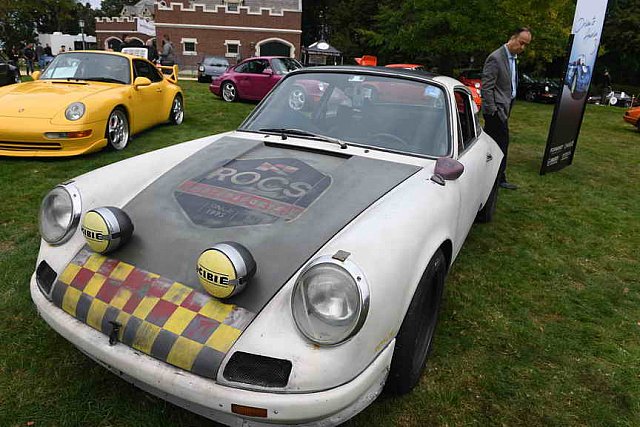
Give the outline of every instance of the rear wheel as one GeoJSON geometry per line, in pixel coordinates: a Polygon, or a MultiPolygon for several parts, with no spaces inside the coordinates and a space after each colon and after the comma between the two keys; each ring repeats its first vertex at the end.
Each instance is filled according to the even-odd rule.
{"type": "Polygon", "coordinates": [[[237,90],[235,86],[232,82],[228,81],[227,81],[222,84],[222,99],[228,102],[235,102],[237,99],[237,90]]]}
{"type": "Polygon", "coordinates": [[[108,143],[108,147],[117,151],[123,150],[128,144],[130,135],[129,132],[129,125],[126,113],[122,108],[117,107],[110,114],[107,122],[107,126],[105,134],[108,143]]]}
{"type": "Polygon", "coordinates": [[[389,393],[398,395],[407,393],[413,389],[419,381],[427,361],[427,357],[432,347],[433,338],[436,328],[442,297],[447,268],[446,261],[442,250],[438,249],[429,263],[423,275],[414,295],[397,336],[389,375],[384,389],[389,393]]]}
{"type": "Polygon", "coordinates": [[[492,221],[496,211],[498,196],[498,191],[499,183],[497,177],[489,196],[483,208],[478,211],[475,221],[479,223],[487,223],[492,221]]]}
{"type": "Polygon", "coordinates": [[[294,86],[290,93],[289,98],[289,103],[288,101],[289,106],[292,110],[299,111],[303,110],[305,108],[307,100],[307,95],[305,89],[299,86],[294,86]]]}
{"type": "Polygon", "coordinates": [[[182,96],[179,94],[177,94],[174,99],[172,105],[170,113],[169,120],[172,124],[176,125],[180,125],[183,121],[184,117],[184,108],[182,96]]]}

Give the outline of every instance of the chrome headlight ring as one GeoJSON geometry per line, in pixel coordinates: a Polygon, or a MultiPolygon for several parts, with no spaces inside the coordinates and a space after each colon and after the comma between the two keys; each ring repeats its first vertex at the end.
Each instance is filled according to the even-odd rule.
{"type": "Polygon", "coordinates": [[[59,245],[66,242],[73,234],[76,230],[79,224],[81,213],[82,205],[80,193],[76,186],[71,182],[67,182],[54,187],[42,200],[39,216],[39,225],[40,233],[43,239],[50,244],[55,245],[59,245]]]}
{"type": "Polygon", "coordinates": [[[65,111],[65,116],[68,120],[72,121],[76,121],[83,117],[86,111],[85,105],[81,102],[74,102],[67,107],[65,111]]]}
{"type": "Polygon", "coordinates": [[[362,327],[368,315],[370,295],[369,287],[362,270],[353,262],[348,259],[342,261],[327,255],[317,258],[305,267],[296,280],[292,294],[291,304],[292,314],[297,327],[304,337],[315,344],[326,346],[333,346],[343,343],[355,335],[362,327]]]}

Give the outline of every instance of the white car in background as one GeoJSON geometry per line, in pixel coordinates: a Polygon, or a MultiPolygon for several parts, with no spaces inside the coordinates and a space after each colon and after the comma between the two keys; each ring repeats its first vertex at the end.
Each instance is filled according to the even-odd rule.
{"type": "Polygon", "coordinates": [[[497,201],[496,175],[503,155],[495,142],[482,131],[470,91],[455,79],[412,71],[355,67],[318,67],[289,72],[236,131],[195,140],[112,164],[56,186],[43,200],[40,216],[42,242],[30,291],[41,317],[55,330],[97,362],[145,390],[202,415],[229,425],[276,424],[333,425],[343,422],[367,407],[385,387],[390,393],[408,393],[420,380],[434,335],[446,276],[475,220],[491,221],[497,201]],[[303,111],[290,106],[290,92],[300,86],[321,92],[303,111]]]}

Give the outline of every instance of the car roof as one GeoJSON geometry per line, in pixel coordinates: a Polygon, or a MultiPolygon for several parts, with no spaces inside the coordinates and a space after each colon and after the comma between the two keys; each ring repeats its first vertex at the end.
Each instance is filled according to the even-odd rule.
{"type": "Polygon", "coordinates": [[[98,54],[107,55],[118,56],[131,59],[131,58],[140,59],[145,59],[140,57],[119,52],[110,51],[94,50],[75,50],[73,51],[62,52],[57,55],[66,55],[80,53],[85,53],[98,54]]]}
{"type": "Polygon", "coordinates": [[[434,81],[443,84],[452,90],[457,87],[466,87],[459,81],[451,77],[441,75],[421,70],[414,70],[399,68],[390,68],[381,66],[340,65],[336,66],[328,65],[330,66],[316,66],[303,68],[289,72],[286,77],[293,75],[317,72],[340,72],[367,73],[379,75],[394,76],[417,78],[429,81],[434,81]]]}

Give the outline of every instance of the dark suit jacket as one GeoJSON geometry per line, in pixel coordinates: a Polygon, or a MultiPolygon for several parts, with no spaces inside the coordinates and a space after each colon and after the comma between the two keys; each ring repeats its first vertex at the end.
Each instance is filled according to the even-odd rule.
{"type": "Polygon", "coordinates": [[[512,89],[511,72],[508,58],[506,48],[502,45],[488,56],[483,67],[481,94],[482,96],[482,110],[485,115],[492,115],[497,112],[502,119],[506,120],[510,113],[512,98],[511,99],[512,89]]]}

